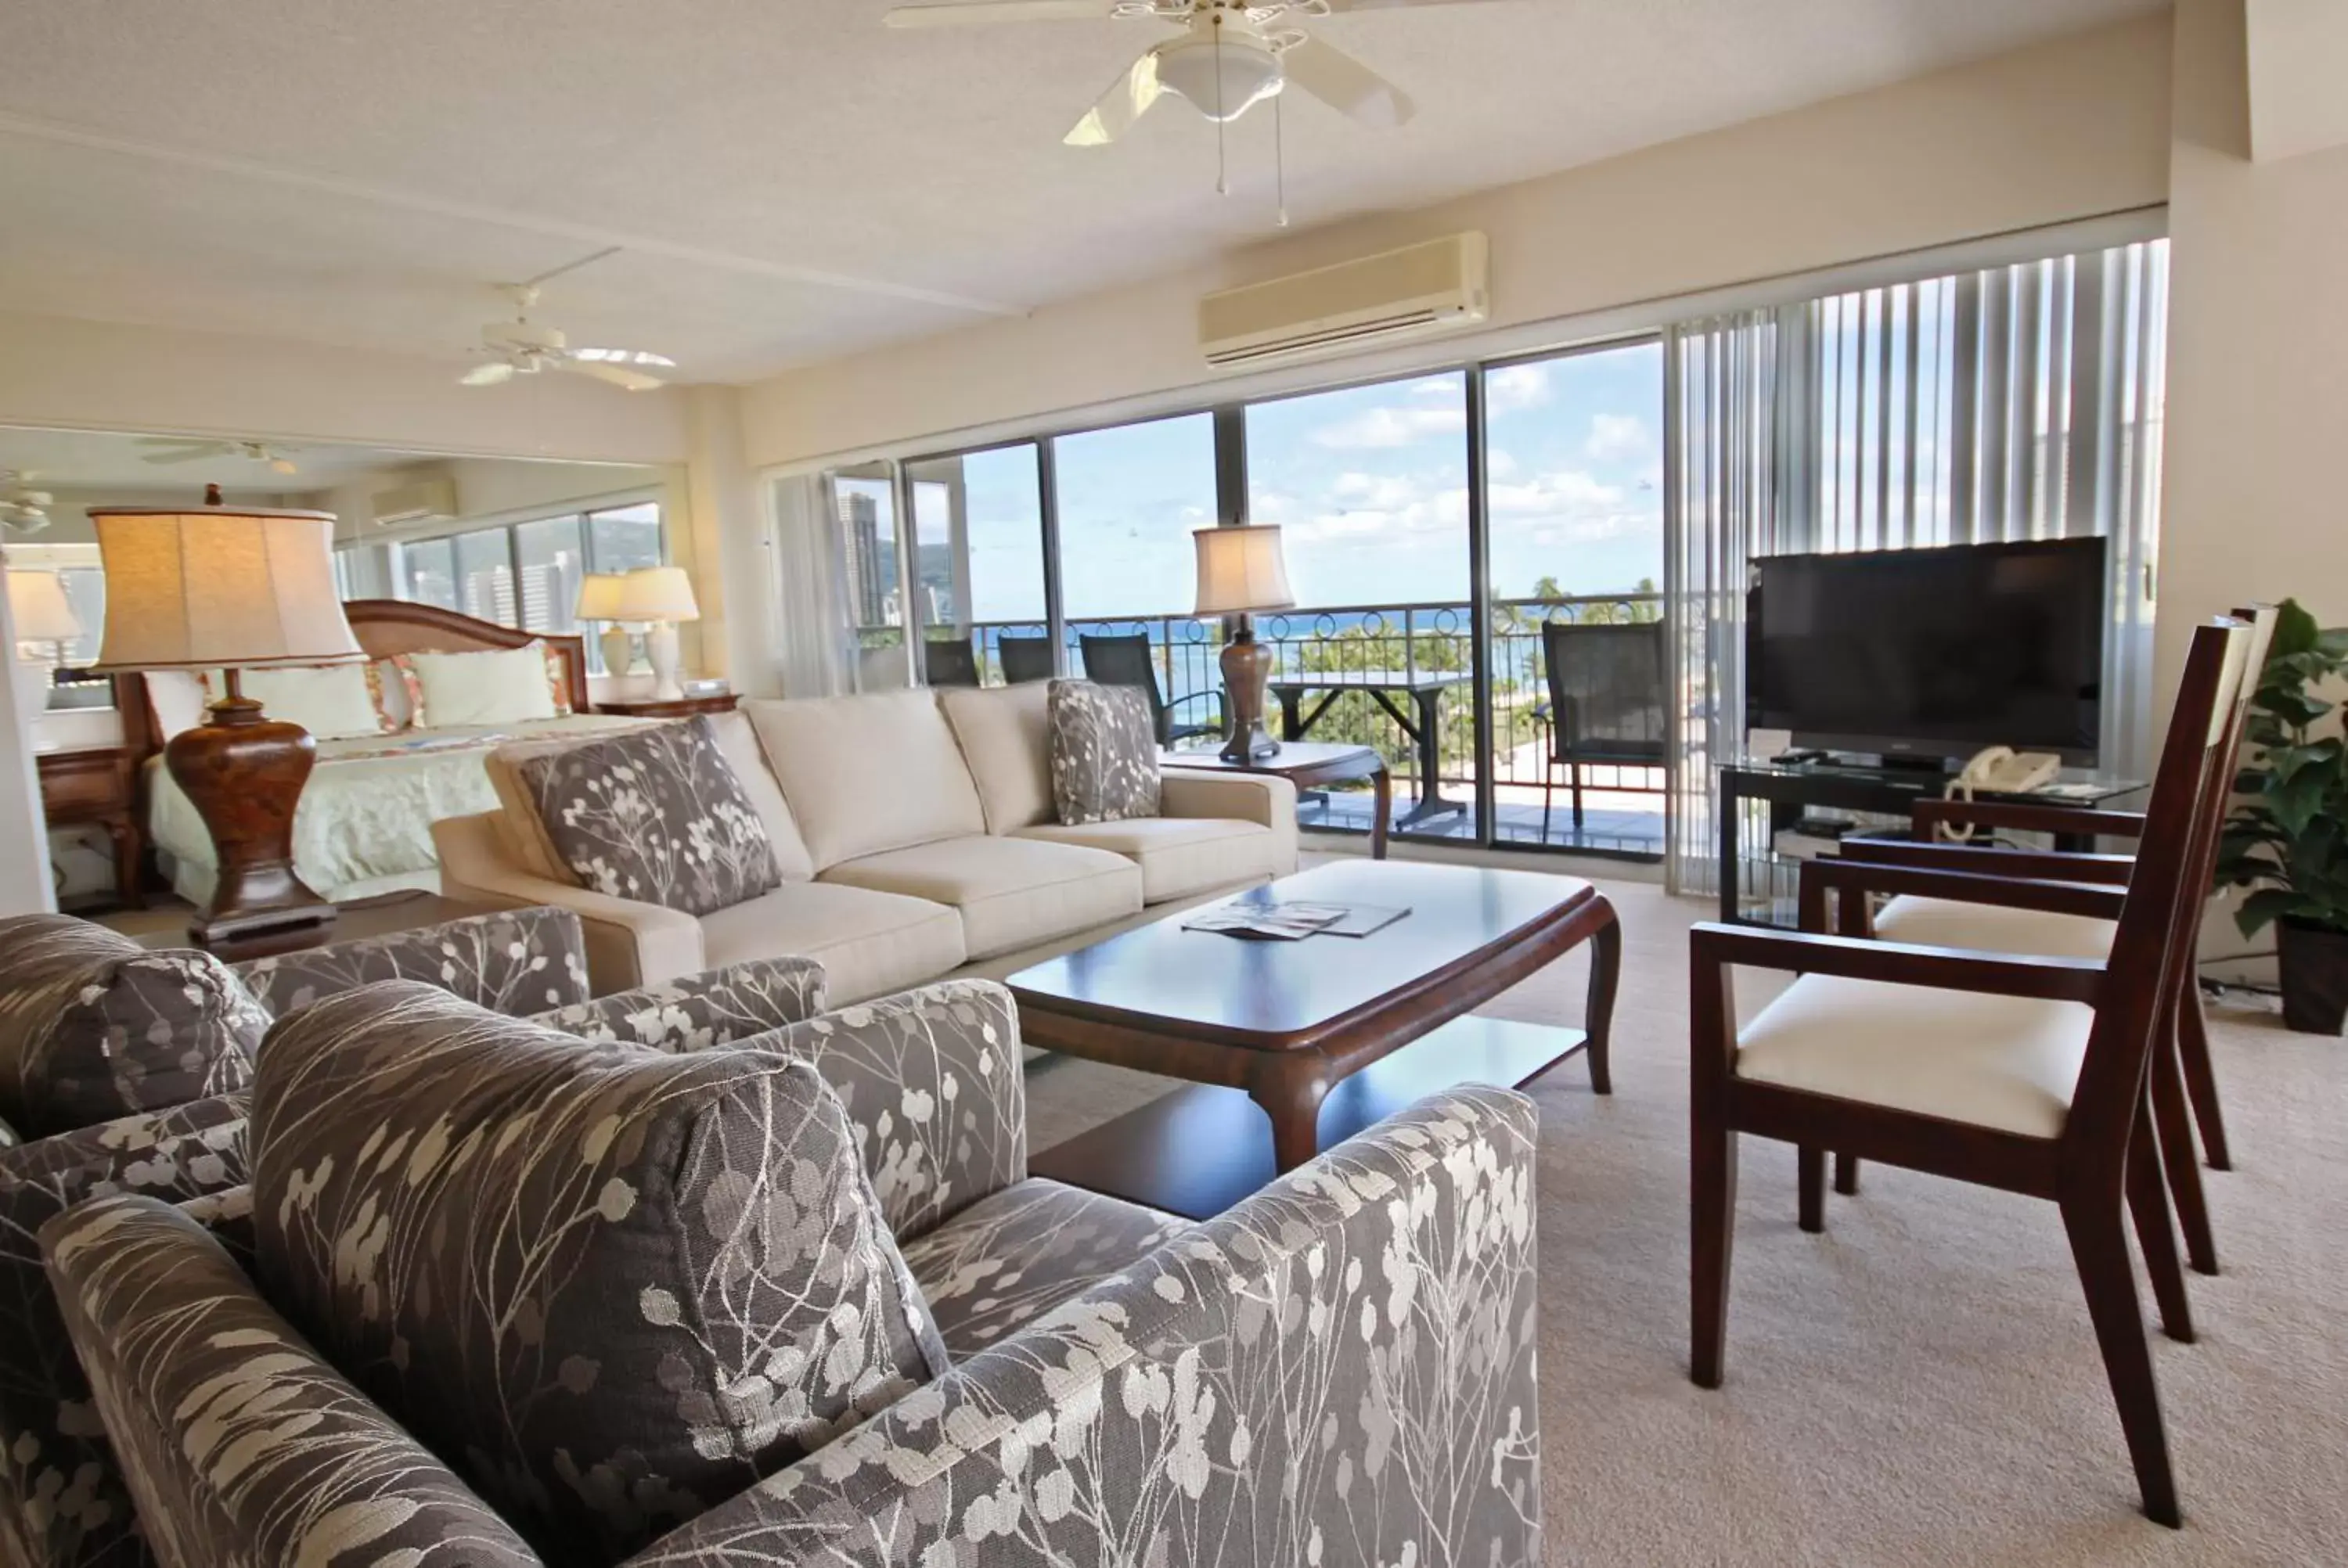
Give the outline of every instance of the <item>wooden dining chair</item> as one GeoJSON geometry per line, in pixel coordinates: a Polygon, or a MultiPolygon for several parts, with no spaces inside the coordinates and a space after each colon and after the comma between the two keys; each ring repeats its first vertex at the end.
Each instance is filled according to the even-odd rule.
{"type": "Polygon", "coordinates": [[[1818,1229],[1824,1202],[1824,1151],[1830,1150],[2054,1202],[2069,1239],[2148,1517],[2173,1527],[2181,1522],[2154,1375],[2124,1232],[2132,1216],[2166,1333],[2190,1340],[2190,1311],[2153,1151],[2147,1086],[2155,1050],[2171,1027],[2178,967],[2190,963],[2199,904],[2192,831],[2210,790],[2225,790],[2234,693],[2246,662],[2250,629],[2229,619],[2196,630],[2147,814],[2144,846],[2125,890],[1911,870],[1941,895],[1970,895],[2011,907],[2108,913],[2117,924],[2107,958],[2014,955],[1708,924],[1692,932],[1692,1379],[1718,1388],[1725,1357],[1739,1134],[1791,1142],[1800,1152],[1802,1222],[1818,1229]],[[1800,977],[1741,1030],[1736,1023],[1732,970],[1742,967],[1792,972],[1800,977]]]}
{"type": "MultiPolygon", "coordinates": [[[[1934,825],[2141,839],[2143,814],[2078,811],[2029,803],[1937,800],[1916,803],[1909,840],[1848,839],[1836,858],[1805,866],[1804,928],[1833,929],[1913,944],[2097,958],[2108,955],[2114,930],[2110,918],[2020,909],[1921,894],[1869,866],[1920,867],[2039,881],[2126,885],[2134,856],[2001,848],[1981,844],[1935,842],[1934,825]],[[1888,895],[1890,901],[1870,917],[1870,896],[1888,895]]],[[[2197,968],[2188,965],[2178,977],[2172,1037],[2154,1059],[2152,1108],[2165,1172],[2192,1268],[2208,1276],[2219,1272],[2214,1232],[2196,1161],[2193,1127],[2212,1169],[2231,1169],[2197,968]]],[[[2250,626],[2244,676],[2237,692],[2221,777],[2233,780],[2279,610],[2271,604],[2233,612],[2250,626]]],[[[2195,825],[2196,883],[2207,897],[2231,797],[2230,788],[2210,794],[2195,825]]],[[[1845,1194],[1857,1192],[1857,1159],[1837,1153],[1835,1186],[1845,1194]]]]}

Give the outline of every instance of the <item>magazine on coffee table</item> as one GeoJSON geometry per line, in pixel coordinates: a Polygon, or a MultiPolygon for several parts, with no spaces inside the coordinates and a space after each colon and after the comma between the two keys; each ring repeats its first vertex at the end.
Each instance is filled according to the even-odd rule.
{"type": "Polygon", "coordinates": [[[1363,938],[1408,915],[1408,908],[1295,901],[1270,903],[1234,902],[1211,908],[1182,923],[1185,930],[1211,931],[1250,939],[1271,940],[1298,940],[1315,934],[1363,938]]]}

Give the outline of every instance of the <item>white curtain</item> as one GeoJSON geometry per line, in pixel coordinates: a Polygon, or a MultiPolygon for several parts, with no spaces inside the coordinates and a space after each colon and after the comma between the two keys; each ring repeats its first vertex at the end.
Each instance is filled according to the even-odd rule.
{"type": "Polygon", "coordinates": [[[793,697],[838,695],[854,690],[854,630],[826,477],[809,475],[778,477],[768,484],[768,501],[774,523],[780,617],[777,652],[786,694],[793,697]]]}
{"type": "Polygon", "coordinates": [[[2108,538],[2111,578],[2101,753],[2106,767],[2140,777],[2152,752],[2152,638],[2166,361],[2167,241],[2156,241],[1810,300],[1765,312],[1681,323],[1667,333],[1672,447],[1666,532],[1684,696],[1668,865],[1673,887],[1693,893],[1715,890],[1715,767],[1743,750],[1742,616],[1750,560],[1756,556],[2091,536],[2108,538]]]}
{"type": "Polygon", "coordinates": [[[1740,754],[1744,737],[1742,659],[1749,555],[1766,552],[1777,531],[1780,463],[1775,407],[1783,390],[1776,313],[1757,312],[1676,324],[1666,333],[1666,590],[1670,615],[1674,764],[1666,807],[1667,878],[1673,892],[1706,892],[1715,887],[1718,802],[1716,767],[1740,754]]]}

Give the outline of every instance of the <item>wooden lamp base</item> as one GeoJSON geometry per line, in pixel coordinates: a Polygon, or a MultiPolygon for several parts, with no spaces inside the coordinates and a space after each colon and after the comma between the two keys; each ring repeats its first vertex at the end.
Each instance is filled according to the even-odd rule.
{"type": "Polygon", "coordinates": [[[1220,651],[1220,665],[1225,687],[1228,738],[1219,755],[1227,762],[1245,765],[1277,754],[1281,747],[1266,732],[1263,717],[1266,683],[1272,661],[1272,651],[1256,641],[1250,620],[1242,616],[1233,640],[1220,651]]]}
{"type": "Polygon", "coordinates": [[[300,725],[265,719],[260,703],[242,696],[236,671],[231,671],[226,699],[211,708],[208,723],[180,733],[165,746],[166,766],[211,833],[219,870],[215,889],[188,927],[191,941],[206,948],[249,944],[261,938],[320,938],[335,919],[335,908],[301,881],[294,870],[293,830],[297,804],[315,760],[315,740],[300,725]]]}

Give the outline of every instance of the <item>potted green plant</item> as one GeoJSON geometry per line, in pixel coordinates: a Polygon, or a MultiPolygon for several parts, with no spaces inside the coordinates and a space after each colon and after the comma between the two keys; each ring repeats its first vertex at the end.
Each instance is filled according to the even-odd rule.
{"type": "Polygon", "coordinates": [[[2337,706],[2318,690],[2348,671],[2348,629],[2320,630],[2312,617],[2293,600],[2284,600],[2251,705],[2243,767],[2236,782],[2238,799],[2221,836],[2218,864],[2219,885],[2251,888],[2236,918],[2246,937],[2275,927],[2285,1022],[2291,1030],[2337,1035],[2348,1019],[2348,744],[2329,720],[2337,706]]]}

